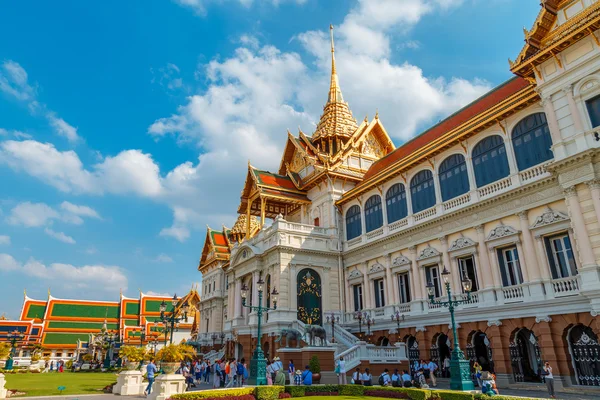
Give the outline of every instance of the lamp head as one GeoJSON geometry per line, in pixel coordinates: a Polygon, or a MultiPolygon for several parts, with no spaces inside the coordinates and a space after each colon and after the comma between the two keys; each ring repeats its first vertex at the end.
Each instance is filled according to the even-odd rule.
{"type": "Polygon", "coordinates": [[[468,293],[471,291],[472,287],[472,282],[466,275],[465,277],[462,281],[462,285],[465,292],[468,293]]]}
{"type": "Polygon", "coordinates": [[[178,302],[177,296],[175,293],[172,299],[172,305],[175,306],[176,306],[178,302]]]}
{"type": "Polygon", "coordinates": [[[188,314],[187,313],[189,309],[189,304],[186,300],[182,306],[182,307],[184,314],[188,314]]]}
{"type": "Polygon", "coordinates": [[[449,270],[448,270],[445,265],[444,268],[441,274],[443,279],[444,283],[449,283],[450,279],[450,275],[451,275],[449,270]]]}
{"type": "Polygon", "coordinates": [[[429,281],[426,287],[429,296],[432,300],[435,296],[435,287],[432,282],[433,281],[429,281]]]}
{"type": "Polygon", "coordinates": [[[274,308],[275,306],[276,308],[277,300],[279,294],[276,288],[274,287],[271,293],[271,296],[274,304],[274,308]]]}
{"type": "Polygon", "coordinates": [[[241,294],[243,302],[245,303],[246,297],[247,299],[248,291],[248,286],[244,283],[242,286],[241,290],[241,294]]]}
{"type": "Polygon", "coordinates": [[[260,278],[259,276],[259,280],[257,282],[257,288],[259,292],[263,292],[264,281],[261,276],[260,278]]]}
{"type": "Polygon", "coordinates": [[[166,302],[163,300],[160,304],[159,308],[161,313],[164,313],[166,310],[166,302]]]}

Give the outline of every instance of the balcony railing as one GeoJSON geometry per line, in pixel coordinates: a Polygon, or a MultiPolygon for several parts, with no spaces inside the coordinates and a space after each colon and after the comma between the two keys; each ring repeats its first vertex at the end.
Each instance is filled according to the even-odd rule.
{"type": "Polygon", "coordinates": [[[482,198],[499,192],[509,188],[512,186],[512,178],[510,176],[506,178],[492,183],[479,189],[478,190],[479,196],[482,198]]]}
{"type": "Polygon", "coordinates": [[[414,221],[417,222],[435,216],[437,213],[437,207],[433,207],[426,210],[420,212],[414,215],[414,221]]]}
{"type": "Polygon", "coordinates": [[[554,294],[557,297],[571,296],[579,294],[579,281],[577,276],[570,277],[554,280],[552,283],[554,294]]]}
{"type": "Polygon", "coordinates": [[[467,192],[467,194],[460,196],[443,203],[444,211],[451,210],[467,204],[470,202],[471,198],[471,194],[467,192]]]}
{"type": "Polygon", "coordinates": [[[525,296],[524,285],[518,285],[502,288],[503,298],[506,303],[519,302],[524,302],[525,296]]]}

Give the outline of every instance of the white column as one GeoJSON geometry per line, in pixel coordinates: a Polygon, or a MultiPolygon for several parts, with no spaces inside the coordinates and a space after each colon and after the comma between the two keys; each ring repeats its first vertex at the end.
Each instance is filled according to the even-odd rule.
{"type": "Polygon", "coordinates": [[[469,190],[473,192],[471,196],[477,196],[477,198],[470,200],[475,202],[478,198],[478,192],[476,191],[477,187],[474,171],[473,167],[472,158],[466,154],[465,153],[467,171],[469,183],[469,190]]]}
{"type": "Polygon", "coordinates": [[[371,295],[370,281],[368,277],[368,268],[367,263],[363,263],[362,267],[363,277],[363,293],[364,303],[363,305],[365,309],[369,309],[373,308],[372,304],[371,295]]]}
{"type": "Polygon", "coordinates": [[[554,153],[555,159],[561,159],[565,157],[566,153],[564,147],[562,143],[562,139],[555,110],[552,103],[551,96],[549,96],[541,101],[541,104],[544,109],[547,121],[553,144],[552,149],[554,153]]]}
{"type": "Polygon", "coordinates": [[[241,278],[236,278],[235,280],[234,309],[234,317],[237,318],[242,316],[241,294],[242,282],[241,278]]]}
{"type": "Polygon", "coordinates": [[[587,230],[585,224],[578,196],[577,190],[575,186],[571,186],[565,190],[566,201],[571,221],[574,231],[575,238],[579,252],[580,261],[583,268],[596,266],[596,262],[587,230]]]}
{"type": "Polygon", "coordinates": [[[259,272],[257,271],[253,271],[252,276],[252,305],[257,307],[258,303],[258,287],[257,282],[259,278],[259,272]]]}
{"type": "Polygon", "coordinates": [[[436,204],[441,204],[442,202],[441,190],[439,182],[439,177],[437,173],[437,168],[435,168],[433,172],[433,178],[435,193],[436,200],[436,204]]]}
{"type": "Polygon", "coordinates": [[[411,273],[412,279],[410,280],[414,282],[413,292],[414,300],[421,300],[425,299],[424,294],[425,286],[424,282],[424,278],[416,260],[417,254],[416,247],[412,245],[409,249],[411,256],[411,273]]]}
{"type": "Polygon", "coordinates": [[[392,257],[391,253],[386,256],[387,265],[386,268],[386,285],[388,304],[389,305],[397,304],[399,302],[397,293],[394,289],[394,285],[391,271],[392,265],[392,257]]]}
{"type": "Polygon", "coordinates": [[[385,190],[382,190],[381,197],[382,206],[383,222],[383,226],[387,226],[388,224],[387,209],[387,205],[385,197],[385,190]]]}
{"type": "Polygon", "coordinates": [[[457,263],[452,263],[448,251],[448,244],[447,235],[439,238],[442,248],[442,258],[444,266],[451,272],[452,280],[452,289],[455,294],[462,293],[461,281],[460,274],[457,263]]]}
{"type": "Polygon", "coordinates": [[[596,216],[598,222],[600,225],[600,180],[596,179],[586,182],[590,190],[591,195],[596,216]]]}
{"type": "Polygon", "coordinates": [[[523,267],[523,265],[526,261],[526,256],[525,256],[521,240],[517,240],[516,244],[519,258],[521,267],[521,271],[523,276],[523,280],[526,284],[530,282],[529,272],[529,268],[527,268],[527,266],[523,267]]]}
{"type": "Polygon", "coordinates": [[[413,213],[412,200],[411,195],[410,188],[408,184],[404,184],[406,194],[407,206],[407,216],[411,216],[413,213]]]}
{"type": "Polygon", "coordinates": [[[541,235],[536,235],[535,239],[536,243],[536,251],[538,259],[538,263],[540,268],[540,275],[542,280],[546,281],[552,279],[547,260],[547,256],[544,245],[543,238],[541,235]]]}
{"type": "Polygon", "coordinates": [[[500,271],[496,254],[496,249],[490,245],[487,249],[489,256],[490,265],[490,269],[492,273],[494,287],[499,288],[503,286],[502,280],[501,278],[500,271]]]}
{"type": "Polygon", "coordinates": [[[540,268],[536,259],[535,248],[529,227],[528,212],[526,211],[522,211],[517,214],[520,220],[521,234],[522,233],[525,268],[528,272],[529,277],[531,282],[538,282],[541,278],[540,268]]]}
{"type": "Polygon", "coordinates": [[[574,100],[573,93],[573,89],[571,83],[562,89],[567,99],[570,113],[572,118],[575,131],[576,142],[578,151],[584,151],[588,149],[588,145],[585,138],[582,134],[585,130],[583,126],[581,116],[577,107],[574,100]]]}
{"type": "Polygon", "coordinates": [[[353,294],[352,287],[348,281],[347,279],[344,283],[346,287],[345,295],[346,297],[345,302],[346,308],[345,312],[352,312],[353,310],[353,294]]]}
{"type": "Polygon", "coordinates": [[[510,175],[516,174],[518,171],[518,167],[517,165],[511,138],[511,133],[507,131],[506,136],[504,141],[510,173],[510,175]]]}
{"type": "Polygon", "coordinates": [[[289,283],[290,310],[297,310],[297,292],[296,294],[297,286],[297,269],[296,264],[289,263],[290,276],[289,283]]]}
{"type": "Polygon", "coordinates": [[[485,231],[483,225],[479,225],[475,227],[477,234],[478,239],[478,243],[479,265],[477,266],[483,287],[483,289],[488,289],[494,286],[493,274],[488,251],[485,241],[485,231]]]}

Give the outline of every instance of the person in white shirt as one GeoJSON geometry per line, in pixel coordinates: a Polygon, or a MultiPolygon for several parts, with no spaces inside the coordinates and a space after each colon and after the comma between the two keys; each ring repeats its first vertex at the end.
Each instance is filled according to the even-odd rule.
{"type": "Polygon", "coordinates": [[[338,384],[347,384],[346,370],[345,363],[343,356],[337,361],[338,373],[339,373],[338,378],[338,384]]]}
{"type": "Polygon", "coordinates": [[[353,373],[352,378],[353,384],[358,384],[358,385],[362,384],[361,377],[362,379],[362,375],[359,368],[356,368],[355,372],[353,373]]]}
{"type": "Polygon", "coordinates": [[[554,381],[552,371],[552,367],[551,367],[549,362],[546,362],[543,368],[544,373],[543,374],[548,391],[549,394],[551,398],[556,398],[555,394],[554,385],[554,381]]]}
{"type": "Polygon", "coordinates": [[[372,386],[372,376],[369,369],[370,368],[366,368],[364,373],[363,373],[361,378],[363,386],[372,386]]]}
{"type": "Polygon", "coordinates": [[[426,367],[429,371],[429,375],[432,383],[432,386],[436,388],[437,384],[435,373],[438,368],[437,364],[436,364],[430,359],[427,364],[426,367]]]}
{"type": "Polygon", "coordinates": [[[381,376],[383,378],[382,380],[383,386],[390,386],[391,384],[391,379],[389,374],[389,370],[386,368],[381,376]]]}

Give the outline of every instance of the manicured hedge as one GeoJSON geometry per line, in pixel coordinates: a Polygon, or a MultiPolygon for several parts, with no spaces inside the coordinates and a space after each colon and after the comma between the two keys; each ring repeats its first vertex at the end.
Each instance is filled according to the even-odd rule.
{"type": "Polygon", "coordinates": [[[432,393],[436,395],[439,397],[443,400],[473,400],[475,396],[471,393],[462,392],[454,391],[436,390],[436,391],[432,393]]]}
{"type": "Polygon", "coordinates": [[[306,386],[305,388],[305,392],[308,396],[309,393],[317,393],[321,394],[334,393],[339,393],[339,387],[341,386],[337,385],[330,384],[328,385],[324,385],[306,386]]]}
{"type": "Polygon", "coordinates": [[[254,394],[257,400],[279,400],[279,394],[284,392],[285,386],[256,386],[254,394]]]}
{"type": "Polygon", "coordinates": [[[305,389],[310,386],[286,386],[285,388],[285,392],[290,394],[293,397],[304,397],[305,395],[305,389]]]}
{"type": "Polygon", "coordinates": [[[250,395],[253,396],[255,395],[255,388],[247,387],[249,388],[239,388],[224,390],[211,390],[191,392],[180,394],[173,395],[170,399],[179,400],[196,400],[214,398],[238,397],[250,395]]]}
{"type": "Polygon", "coordinates": [[[502,395],[497,395],[489,396],[485,394],[475,394],[474,397],[475,400],[550,400],[548,399],[533,398],[523,397],[508,396],[502,395]]]}
{"type": "Polygon", "coordinates": [[[364,396],[364,392],[367,387],[360,385],[340,385],[339,388],[339,395],[352,396],[364,396]]]}
{"type": "Polygon", "coordinates": [[[365,390],[364,394],[365,396],[385,398],[407,399],[411,399],[410,398],[407,393],[402,393],[398,391],[384,390],[377,389],[373,389],[371,390],[365,390]]]}

